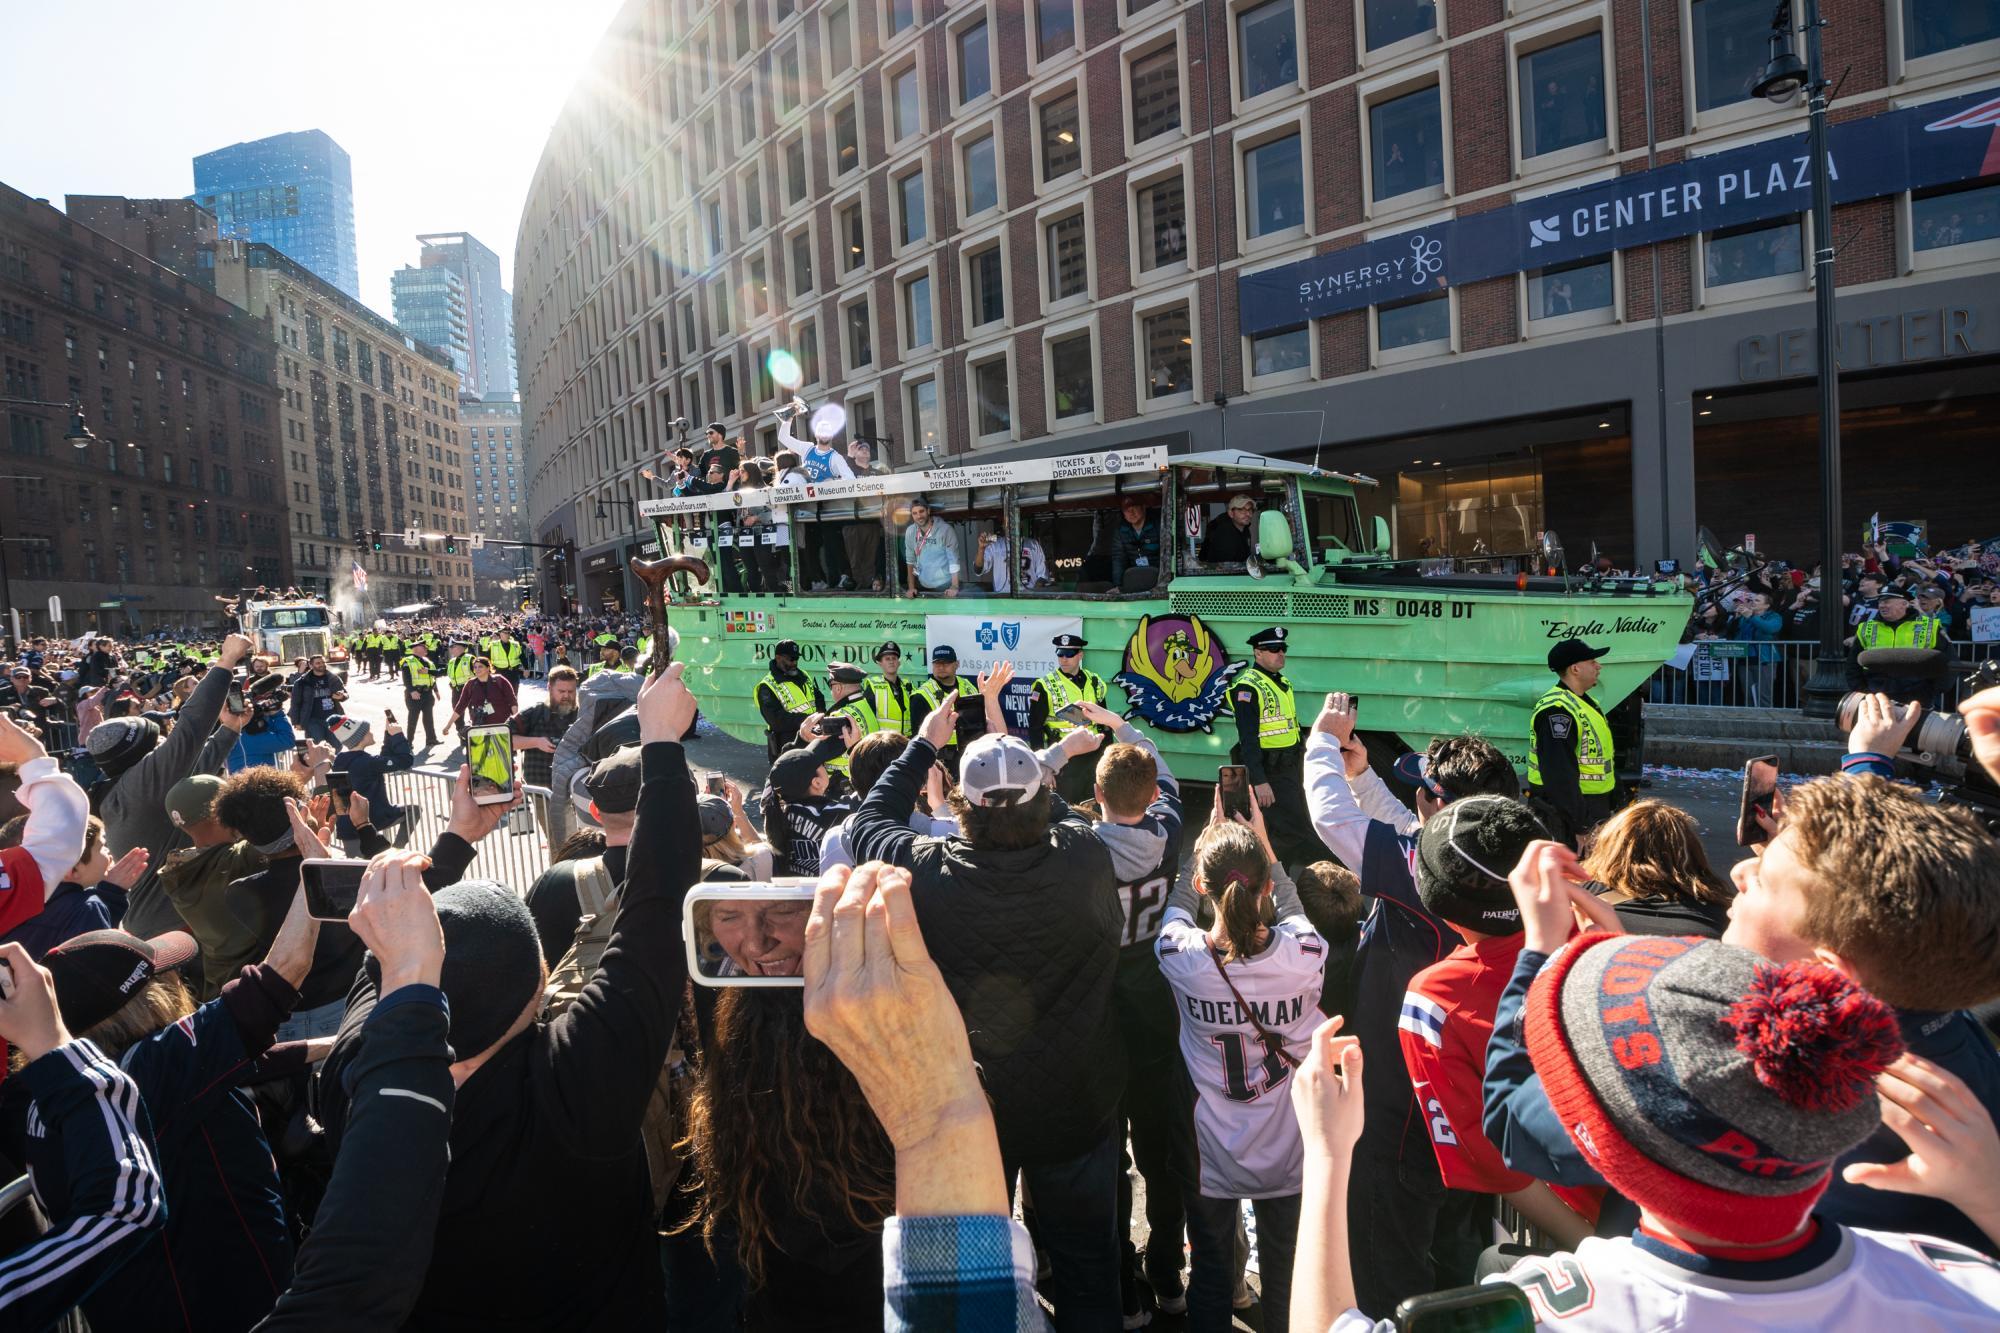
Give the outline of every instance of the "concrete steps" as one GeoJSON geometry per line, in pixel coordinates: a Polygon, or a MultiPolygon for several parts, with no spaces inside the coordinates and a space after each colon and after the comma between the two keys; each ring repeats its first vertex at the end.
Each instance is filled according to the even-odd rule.
{"type": "Polygon", "coordinates": [[[1837,772],[1846,748],[1845,738],[1833,723],[1805,718],[1794,710],[1758,709],[1696,705],[1647,703],[1644,707],[1646,734],[1645,763],[1698,769],[1739,768],[1749,757],[1775,753],[1782,773],[1816,775],[1837,772]]]}

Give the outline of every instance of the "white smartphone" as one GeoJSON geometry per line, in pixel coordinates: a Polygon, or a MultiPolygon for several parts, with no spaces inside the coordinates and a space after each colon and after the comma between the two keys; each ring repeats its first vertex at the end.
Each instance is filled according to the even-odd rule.
{"type": "Polygon", "coordinates": [[[813,903],[815,881],[803,878],[779,878],[768,882],[702,885],[690,889],[685,899],[683,937],[686,942],[690,977],[698,984],[715,987],[750,986],[803,986],[804,934],[813,903]]]}
{"type": "Polygon", "coordinates": [[[514,793],[514,762],[511,729],[506,725],[470,727],[467,733],[467,757],[475,803],[483,805],[512,801],[514,793]]]}

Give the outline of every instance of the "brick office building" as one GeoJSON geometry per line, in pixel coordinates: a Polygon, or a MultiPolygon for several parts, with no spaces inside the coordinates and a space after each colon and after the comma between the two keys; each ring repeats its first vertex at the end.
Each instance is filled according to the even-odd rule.
{"type": "MultiPolygon", "coordinates": [[[[628,504],[675,417],[724,420],[765,444],[794,366],[806,398],[843,404],[853,433],[893,436],[892,460],[1080,451],[1149,442],[1197,449],[1239,442],[1381,477],[1369,506],[1392,517],[1399,551],[1518,549],[1545,526],[1628,559],[1687,553],[1698,520],[1782,552],[1814,549],[1816,472],[1810,354],[1810,231],[1804,212],[1718,211],[1726,225],[1661,230],[1623,248],[1484,267],[1426,247],[1434,235],[1568,207],[1570,190],[1646,190],[1729,152],[1777,154],[1804,114],[1749,95],[1768,54],[1772,6],[1761,0],[1353,0],[1126,0],[981,3],[632,0],[544,151],[517,241],[517,332],[537,531],[567,533],[610,568],[635,537],[628,504]],[[1354,285],[1343,259],[1389,249],[1428,282],[1380,292],[1274,324],[1268,303],[1245,319],[1245,291],[1299,278],[1354,285]]],[[[1912,442],[1947,475],[1978,462],[2000,340],[2000,166],[1976,123],[1952,132],[1973,151],[1957,174],[1887,184],[1836,209],[1851,520],[1876,510],[1929,520],[1940,537],[1974,536],[1985,501],[1906,467],[1912,442]]],[[[1939,115],[2000,94],[2000,15],[1975,0],[1831,1],[1825,63],[1843,77],[1836,129],[1936,103],[1939,115]]]]}
{"type": "MultiPolygon", "coordinates": [[[[278,403],[262,327],[205,287],[84,224],[87,206],[73,216],[0,185],[0,355],[4,355],[4,397],[77,402],[96,441],[80,449],[63,440],[70,418],[60,410],[0,404],[7,450],[0,510],[9,595],[27,633],[213,628],[223,623],[215,596],[262,583],[282,585],[292,577],[283,538],[282,470],[276,454],[278,403]],[[61,597],[63,622],[49,622],[49,597],[61,597]]],[[[105,227],[131,239],[137,235],[108,219],[105,227]]]]}

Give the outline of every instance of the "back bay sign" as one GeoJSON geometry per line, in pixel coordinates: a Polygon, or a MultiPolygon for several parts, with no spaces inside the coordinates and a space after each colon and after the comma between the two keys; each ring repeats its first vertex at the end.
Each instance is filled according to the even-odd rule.
{"type": "MultiPolygon", "coordinates": [[[[1364,306],[1746,223],[1803,213],[1810,205],[1810,166],[1803,133],[1664,166],[1428,226],[1238,278],[1243,334],[1254,335],[1364,306]]],[[[2000,88],[1835,125],[1829,128],[1829,170],[1835,202],[1843,203],[1976,178],[2000,170],[2000,88]]]]}

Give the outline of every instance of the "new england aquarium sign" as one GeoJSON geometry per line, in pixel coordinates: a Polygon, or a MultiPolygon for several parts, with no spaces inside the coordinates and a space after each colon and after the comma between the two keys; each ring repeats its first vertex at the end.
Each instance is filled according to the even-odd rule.
{"type": "MultiPolygon", "coordinates": [[[[1742,224],[1803,213],[1811,204],[1810,164],[1803,133],[1643,171],[1408,231],[1238,278],[1242,333],[1252,336],[1368,305],[1742,224]]],[[[1829,171],[1834,202],[1845,203],[2000,173],[2000,88],[1829,126],[1829,171]]]]}

